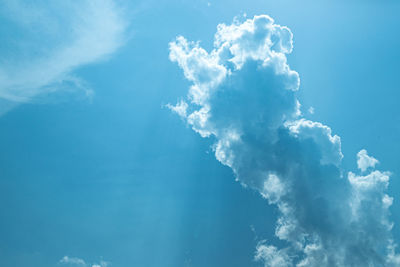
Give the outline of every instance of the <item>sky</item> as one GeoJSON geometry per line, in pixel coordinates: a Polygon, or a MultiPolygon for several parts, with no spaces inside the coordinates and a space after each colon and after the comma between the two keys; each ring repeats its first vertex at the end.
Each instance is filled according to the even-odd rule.
{"type": "Polygon", "coordinates": [[[400,266],[398,222],[400,218],[400,159],[400,116],[398,76],[400,3],[393,0],[307,1],[281,0],[217,1],[187,0],[149,1],[87,0],[76,2],[6,0],[0,3],[0,203],[0,267],[41,267],[210,266],[400,266]]]}

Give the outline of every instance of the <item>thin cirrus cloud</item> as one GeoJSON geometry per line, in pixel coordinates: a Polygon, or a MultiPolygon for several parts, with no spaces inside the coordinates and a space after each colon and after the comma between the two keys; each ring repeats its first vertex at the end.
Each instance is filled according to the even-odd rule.
{"type": "Polygon", "coordinates": [[[62,90],[73,91],[80,91],[90,96],[91,91],[82,79],[73,74],[78,67],[101,60],[116,51],[124,43],[124,34],[127,24],[123,18],[122,11],[113,0],[105,0],[93,1],[89,0],[79,1],[37,1],[33,5],[31,1],[15,0],[7,0],[0,4],[1,23],[7,27],[2,28],[2,35],[7,37],[3,39],[0,61],[0,99],[3,106],[0,110],[0,115],[16,104],[30,101],[37,96],[62,90]]]}
{"type": "Polygon", "coordinates": [[[385,193],[389,184],[390,173],[373,169],[378,161],[362,150],[357,154],[359,170],[345,174],[342,164],[341,140],[328,126],[304,118],[299,110],[301,106],[296,96],[300,83],[299,74],[289,67],[286,56],[293,50],[292,33],[289,28],[275,24],[273,19],[265,14],[241,22],[237,19],[230,25],[218,24],[213,50],[209,52],[200,47],[198,43],[190,42],[181,36],[170,44],[170,59],[181,67],[186,78],[192,83],[186,99],[168,107],[178,114],[198,133],[205,138],[209,137],[215,139],[214,148],[216,159],[231,168],[237,180],[243,185],[258,191],[271,205],[275,205],[279,211],[274,235],[286,245],[278,245],[272,240],[260,242],[255,249],[255,260],[272,267],[303,266],[400,266],[400,256],[395,252],[396,244],[391,232],[393,224],[389,219],[393,199],[385,193]]]}

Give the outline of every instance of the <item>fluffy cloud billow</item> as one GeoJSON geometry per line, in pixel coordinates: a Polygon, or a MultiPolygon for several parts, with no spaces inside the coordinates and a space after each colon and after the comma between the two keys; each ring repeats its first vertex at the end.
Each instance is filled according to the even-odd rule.
{"type": "Polygon", "coordinates": [[[192,82],[186,99],[170,107],[204,138],[214,138],[215,156],[221,163],[230,167],[241,184],[256,190],[272,205],[276,205],[279,211],[275,232],[277,238],[286,242],[284,247],[278,247],[272,243],[260,242],[255,249],[255,259],[267,266],[400,266],[400,257],[395,253],[396,245],[391,234],[392,226],[389,209],[394,200],[386,193],[391,173],[374,169],[378,161],[363,150],[357,154],[358,171],[346,173],[341,166],[342,155],[340,136],[334,135],[328,126],[308,120],[302,116],[296,94],[300,84],[299,74],[289,67],[286,56],[293,50],[293,36],[289,28],[275,24],[273,19],[263,14],[241,22],[235,20],[231,25],[219,24],[215,36],[214,49],[209,52],[200,47],[198,43],[188,41],[183,37],[178,37],[170,45],[170,59],[179,64],[188,80],[192,82]]]}

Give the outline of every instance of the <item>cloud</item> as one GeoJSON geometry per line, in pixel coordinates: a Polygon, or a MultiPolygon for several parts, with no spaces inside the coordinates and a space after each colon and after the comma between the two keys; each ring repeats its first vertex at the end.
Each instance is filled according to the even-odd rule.
{"type": "Polygon", "coordinates": [[[398,266],[400,258],[395,251],[396,245],[391,234],[392,224],[389,210],[393,200],[386,192],[391,173],[372,169],[378,161],[368,155],[365,149],[357,155],[362,174],[350,172],[346,173],[341,164],[342,155],[340,137],[334,134],[329,126],[302,118],[301,107],[296,95],[300,85],[299,75],[288,65],[286,56],[293,50],[293,36],[289,28],[275,24],[273,19],[264,14],[241,22],[236,19],[231,25],[219,24],[215,36],[214,49],[208,52],[197,43],[187,41],[182,35],[170,44],[170,59],[181,67],[185,76],[192,84],[185,100],[170,108],[180,116],[197,132],[203,137],[215,140],[213,147],[218,160],[232,169],[237,180],[244,186],[258,191],[271,205],[275,205],[279,211],[275,231],[276,239],[270,244],[261,241],[256,248],[255,260],[263,262],[265,266],[398,266]],[[371,173],[363,173],[370,167],[371,173]]]}
{"type": "Polygon", "coordinates": [[[124,43],[124,32],[127,26],[120,9],[112,0],[90,1],[92,0],[55,2],[51,1],[38,1],[33,4],[29,1],[19,0],[6,0],[0,5],[1,23],[6,26],[1,30],[2,35],[7,37],[2,39],[2,55],[0,59],[0,98],[4,103],[9,102],[14,104],[8,104],[10,108],[16,103],[27,102],[37,96],[63,90],[80,90],[87,94],[91,94],[91,90],[80,78],[74,75],[74,70],[81,66],[101,60],[116,51],[124,43]]]}
{"type": "Polygon", "coordinates": [[[379,164],[379,161],[374,158],[370,156],[368,156],[367,152],[364,148],[363,150],[359,151],[357,155],[357,165],[360,170],[364,172],[365,171],[369,168],[372,167],[373,169],[378,162],[379,164]]]}
{"type": "Polygon", "coordinates": [[[101,260],[100,263],[89,264],[87,263],[82,259],[74,257],[64,256],[59,262],[59,264],[70,266],[74,266],[79,267],[77,266],[86,267],[105,267],[109,266],[109,263],[105,261],[101,260]]]}
{"type": "Polygon", "coordinates": [[[287,267],[291,266],[290,263],[290,258],[286,252],[285,250],[279,250],[274,246],[268,246],[261,242],[261,243],[257,245],[255,259],[259,261],[263,261],[269,264],[268,265],[268,266],[272,266],[287,267]]]}
{"type": "Polygon", "coordinates": [[[166,107],[170,109],[174,112],[178,114],[178,115],[182,117],[186,117],[187,113],[187,110],[188,104],[182,100],[183,101],[181,101],[175,105],[167,104],[166,107]]]}
{"type": "Polygon", "coordinates": [[[79,258],[72,257],[66,256],[65,256],[58,262],[65,264],[71,264],[76,265],[87,266],[84,260],[79,258]]]}

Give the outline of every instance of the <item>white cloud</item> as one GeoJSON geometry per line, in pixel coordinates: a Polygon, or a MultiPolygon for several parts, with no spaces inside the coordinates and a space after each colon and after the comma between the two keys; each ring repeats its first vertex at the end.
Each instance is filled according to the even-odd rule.
{"type": "Polygon", "coordinates": [[[70,264],[83,266],[87,266],[87,265],[83,259],[78,258],[74,257],[64,256],[59,262],[63,264],[70,264]]]}
{"type": "Polygon", "coordinates": [[[379,161],[372,157],[367,155],[369,154],[367,152],[365,149],[363,149],[357,153],[357,165],[360,170],[364,172],[365,171],[369,168],[374,168],[377,163],[379,163],[379,161]]]}
{"type": "Polygon", "coordinates": [[[275,204],[278,203],[283,196],[289,192],[285,191],[287,190],[287,186],[285,186],[279,178],[274,174],[269,174],[267,179],[265,181],[263,190],[260,192],[262,196],[268,199],[269,203],[275,204]]]}
{"type": "Polygon", "coordinates": [[[79,67],[103,59],[117,50],[124,43],[124,33],[126,26],[122,13],[113,0],[105,0],[93,1],[89,0],[79,1],[65,1],[61,2],[43,1],[33,4],[29,1],[15,0],[6,0],[0,7],[2,22],[18,34],[12,35],[8,34],[2,41],[11,48],[2,50],[2,59],[0,63],[0,100],[12,102],[28,102],[35,96],[65,89],[83,90],[86,94],[91,94],[90,90],[81,79],[72,74],[79,67]]]}
{"type": "Polygon", "coordinates": [[[339,165],[343,157],[341,150],[341,141],[339,136],[335,135],[332,136],[331,128],[321,123],[303,119],[300,119],[295,121],[289,122],[286,124],[292,134],[293,134],[298,138],[303,140],[311,138],[315,141],[320,148],[321,152],[321,158],[320,162],[323,164],[332,164],[339,165]]]}
{"type": "Polygon", "coordinates": [[[73,267],[72,266],[80,267],[78,266],[85,267],[105,267],[109,266],[109,262],[107,262],[102,260],[98,263],[89,264],[82,259],[75,257],[64,256],[59,262],[60,264],[69,266],[73,267]]]}
{"type": "MultiPolygon", "coordinates": [[[[178,63],[183,70],[186,78],[193,83],[189,90],[187,99],[170,108],[184,118],[200,136],[215,138],[214,150],[217,159],[232,169],[238,181],[243,185],[257,190],[269,203],[277,206],[280,213],[277,219],[275,234],[277,238],[286,243],[286,247],[280,248],[264,243],[259,244],[256,249],[255,259],[273,267],[288,266],[394,266],[400,259],[395,250],[396,244],[392,238],[389,208],[394,200],[386,192],[389,183],[390,173],[377,171],[361,175],[350,172],[347,179],[343,178],[341,143],[339,136],[333,134],[331,128],[321,123],[301,118],[300,105],[296,96],[300,83],[299,75],[288,66],[286,55],[293,50],[292,32],[286,27],[275,24],[272,18],[262,15],[241,22],[236,19],[232,25],[218,24],[213,50],[208,52],[195,43],[187,41],[184,37],[179,37],[170,44],[170,59],[178,63]]],[[[359,168],[363,171],[379,162],[362,150],[357,154],[359,168]]]]}
{"type": "Polygon", "coordinates": [[[292,266],[290,258],[286,252],[286,251],[282,250],[278,250],[276,247],[272,246],[265,245],[264,243],[260,243],[259,245],[258,243],[256,250],[255,259],[258,261],[264,261],[266,265],[266,266],[283,267],[288,267],[292,266]]]}
{"type": "Polygon", "coordinates": [[[174,106],[170,104],[167,104],[166,107],[170,109],[176,113],[180,116],[182,117],[186,117],[187,115],[187,111],[188,105],[185,101],[181,100],[179,103],[174,106]]]}

